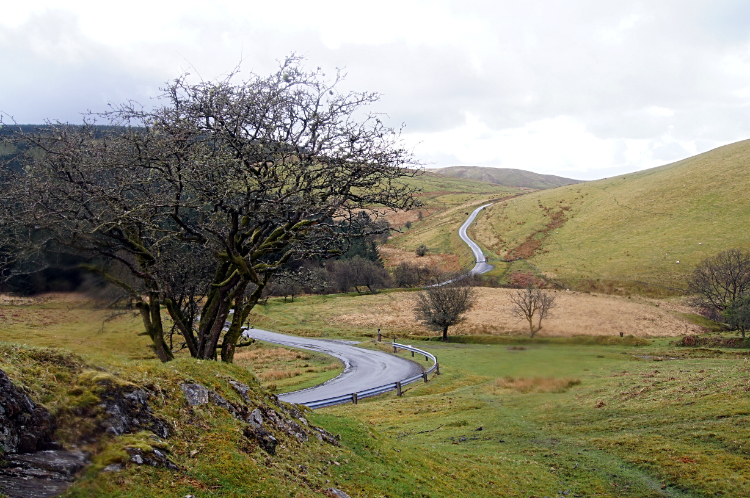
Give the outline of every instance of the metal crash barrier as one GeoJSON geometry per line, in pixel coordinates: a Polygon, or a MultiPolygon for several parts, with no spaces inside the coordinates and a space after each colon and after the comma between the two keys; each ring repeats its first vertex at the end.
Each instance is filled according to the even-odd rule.
{"type": "Polygon", "coordinates": [[[412,352],[412,357],[416,354],[425,357],[425,361],[432,361],[432,365],[422,373],[413,376],[400,381],[355,392],[349,394],[302,403],[300,403],[312,409],[327,407],[350,402],[355,404],[361,399],[382,394],[391,391],[396,390],[398,396],[401,396],[403,386],[419,381],[427,382],[430,374],[434,372],[439,375],[439,365],[436,357],[430,353],[410,346],[393,342],[394,354],[400,349],[412,352]]]}

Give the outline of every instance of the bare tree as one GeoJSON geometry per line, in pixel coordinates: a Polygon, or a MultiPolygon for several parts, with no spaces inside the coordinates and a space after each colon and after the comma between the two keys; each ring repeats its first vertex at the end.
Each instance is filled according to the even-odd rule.
{"type": "Polygon", "coordinates": [[[510,297],[512,305],[511,310],[515,316],[528,322],[530,331],[530,337],[533,337],[542,327],[542,320],[548,317],[551,309],[555,307],[555,297],[539,289],[528,287],[523,290],[515,291],[510,297]],[[537,323],[535,328],[534,321],[535,315],[537,318],[537,323]]]}
{"type": "Polygon", "coordinates": [[[720,252],[715,256],[704,259],[696,268],[688,279],[688,287],[695,295],[694,304],[699,307],[711,312],[715,319],[722,317],[722,312],[726,309],[736,300],[750,291],[750,252],[737,249],[732,249],[720,252]]]}
{"type": "MultiPolygon", "coordinates": [[[[222,361],[231,362],[245,321],[272,277],[294,259],[327,255],[340,246],[340,220],[353,224],[364,209],[407,209],[414,205],[413,190],[402,180],[417,173],[411,154],[401,146],[400,132],[384,125],[378,116],[364,113],[364,107],[378,100],[376,93],[338,93],[339,76],[328,82],[320,72],[305,72],[296,57],[284,61],[276,73],[234,84],[231,75],[224,80],[190,85],[183,76],[164,87],[163,106],[146,111],[130,101],[103,115],[113,126],[103,135],[94,127],[56,126],[53,131],[30,136],[22,133],[14,137],[41,150],[23,155],[24,169],[14,174],[14,181],[4,187],[1,226],[6,220],[33,231],[28,247],[32,248],[41,235],[74,250],[87,251],[113,264],[125,267],[138,286],[114,278],[103,265],[90,268],[139,299],[145,326],[162,361],[172,357],[165,343],[159,308],[164,304],[194,357],[213,360],[220,349],[222,361]],[[197,324],[170,294],[167,259],[173,258],[175,244],[179,255],[189,255],[195,246],[203,250],[214,260],[210,279],[203,287],[197,324]]],[[[191,270],[189,257],[182,268],[191,270]]]]}
{"type": "Polygon", "coordinates": [[[465,313],[472,309],[476,301],[476,293],[474,289],[461,283],[461,279],[447,284],[428,287],[417,295],[417,301],[414,311],[418,320],[431,328],[442,331],[442,341],[447,342],[448,328],[465,321],[465,313]]]}
{"type": "Polygon", "coordinates": [[[746,331],[750,329],[750,295],[745,295],[736,299],[722,312],[726,323],[733,328],[739,330],[744,339],[746,336],[746,331]]]}

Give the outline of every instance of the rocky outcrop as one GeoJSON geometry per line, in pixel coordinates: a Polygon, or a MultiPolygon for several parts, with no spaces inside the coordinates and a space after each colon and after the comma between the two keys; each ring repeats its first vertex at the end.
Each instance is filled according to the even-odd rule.
{"type": "Polygon", "coordinates": [[[0,454],[27,453],[48,448],[51,442],[55,427],[54,420],[47,410],[35,404],[27,394],[14,386],[4,371],[0,370],[0,454]]]}
{"type": "Polygon", "coordinates": [[[136,432],[140,430],[149,430],[161,438],[165,438],[169,436],[168,423],[153,415],[148,403],[149,394],[145,390],[132,386],[123,387],[109,386],[98,394],[102,402],[100,407],[104,409],[106,416],[102,419],[101,426],[105,431],[114,435],[136,432]]]}
{"type": "Polygon", "coordinates": [[[58,495],[64,491],[75,478],[76,473],[88,464],[87,454],[80,452],[72,452],[61,449],[53,440],[55,420],[45,408],[34,403],[28,395],[14,386],[4,371],[0,370],[0,444],[2,451],[0,455],[0,491],[12,498],[44,498],[58,495]]]}
{"type": "Polygon", "coordinates": [[[335,445],[339,445],[338,439],[323,429],[310,425],[297,408],[286,408],[280,404],[279,411],[267,405],[260,405],[253,403],[248,394],[250,390],[249,386],[235,381],[229,381],[231,385],[243,400],[244,404],[236,404],[229,401],[219,394],[198,383],[184,383],[181,387],[188,405],[196,406],[210,403],[225,409],[237,419],[247,424],[243,432],[247,438],[256,441],[261,448],[271,455],[275,454],[278,443],[278,433],[294,438],[300,443],[306,443],[309,439],[308,433],[304,426],[320,441],[335,445]]]}

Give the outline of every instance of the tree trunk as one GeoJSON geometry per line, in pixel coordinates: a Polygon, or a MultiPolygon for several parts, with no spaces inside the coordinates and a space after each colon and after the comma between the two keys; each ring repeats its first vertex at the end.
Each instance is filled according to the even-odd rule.
{"type": "Polygon", "coordinates": [[[533,338],[536,332],[534,328],[533,321],[533,315],[532,317],[528,319],[530,328],[530,337],[533,338]]]}
{"type": "Polygon", "coordinates": [[[161,316],[160,303],[155,293],[150,293],[148,303],[142,301],[137,304],[142,317],[145,329],[152,341],[154,350],[157,356],[162,362],[166,362],[175,358],[164,340],[163,326],[161,316]]]}
{"type": "Polygon", "coordinates": [[[447,334],[448,330],[448,326],[444,326],[446,327],[443,327],[442,340],[444,342],[448,342],[448,338],[447,334]]]}
{"type": "Polygon", "coordinates": [[[243,306],[243,299],[241,295],[236,298],[234,307],[235,311],[231,325],[225,336],[222,344],[221,355],[222,362],[232,363],[237,344],[242,334],[242,326],[252,310],[259,300],[266,283],[259,284],[243,306]]]}

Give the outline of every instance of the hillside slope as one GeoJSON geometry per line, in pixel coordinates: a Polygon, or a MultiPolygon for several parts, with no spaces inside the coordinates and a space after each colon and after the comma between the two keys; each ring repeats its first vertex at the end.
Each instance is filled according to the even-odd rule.
{"type": "MultiPolygon", "coordinates": [[[[684,288],[684,277],[704,258],[733,247],[750,248],[750,197],[750,139],[726,146],[668,165],[621,176],[532,193],[497,204],[485,210],[471,236],[500,259],[525,258],[541,272],[572,285],[583,282],[594,283],[594,289],[606,282],[610,289],[642,282],[672,289],[684,288]]],[[[501,265],[499,271],[508,271],[508,265],[501,265]]]]}
{"type": "Polygon", "coordinates": [[[547,189],[572,184],[581,183],[582,181],[551,175],[545,175],[523,170],[504,168],[483,167],[471,166],[455,166],[432,170],[436,173],[447,176],[482,181],[512,187],[538,189],[547,189]]]}
{"type": "Polygon", "coordinates": [[[487,201],[506,198],[524,193],[522,189],[470,179],[454,178],[437,174],[429,170],[407,181],[413,186],[419,188],[420,192],[417,197],[423,206],[412,210],[389,213],[387,217],[392,226],[400,231],[393,233],[387,244],[380,249],[388,266],[393,266],[404,260],[414,256],[414,249],[421,244],[427,245],[430,251],[430,256],[420,259],[420,263],[430,266],[437,266],[448,271],[456,271],[467,265],[473,264],[473,257],[470,250],[460,239],[457,234],[458,229],[472,210],[487,201]]]}

